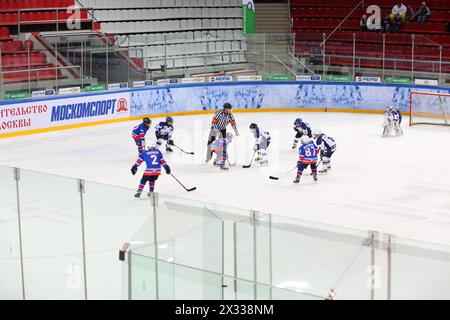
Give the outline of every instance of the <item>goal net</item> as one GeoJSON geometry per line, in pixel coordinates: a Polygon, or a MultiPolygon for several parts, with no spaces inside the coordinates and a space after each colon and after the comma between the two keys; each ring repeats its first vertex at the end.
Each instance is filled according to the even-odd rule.
{"type": "Polygon", "coordinates": [[[410,95],[410,125],[421,124],[450,125],[450,94],[431,92],[412,91],[410,95]]]}

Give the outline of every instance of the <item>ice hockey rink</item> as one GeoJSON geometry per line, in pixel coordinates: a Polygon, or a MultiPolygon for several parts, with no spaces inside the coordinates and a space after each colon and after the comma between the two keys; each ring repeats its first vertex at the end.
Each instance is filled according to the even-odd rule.
{"type": "MultiPolygon", "coordinates": [[[[195,151],[195,156],[187,155],[176,149],[165,157],[175,175],[187,186],[197,186],[197,191],[188,193],[164,172],[157,182],[156,192],[235,207],[363,230],[374,230],[406,238],[450,245],[450,142],[447,138],[449,127],[419,125],[408,127],[408,118],[404,117],[403,123],[404,135],[400,137],[381,137],[383,116],[379,114],[367,114],[308,112],[268,112],[254,113],[235,113],[240,136],[234,138],[229,150],[230,163],[237,164],[225,172],[204,162],[211,115],[181,116],[175,117],[174,143],[187,151],[195,151]],[[319,183],[314,183],[311,176],[304,176],[299,185],[294,185],[295,170],[285,173],[296,166],[297,152],[291,149],[294,134],[292,123],[299,115],[314,128],[319,129],[336,140],[338,148],[332,159],[332,170],[326,175],[319,175],[319,183]],[[253,138],[248,127],[253,121],[272,135],[272,142],[269,149],[271,165],[264,168],[254,164],[248,169],[241,168],[243,164],[249,164],[253,151],[253,138]],[[269,175],[280,175],[280,181],[269,180],[269,175]]],[[[93,181],[133,189],[137,188],[142,167],[136,176],[131,176],[130,169],[137,157],[137,149],[131,137],[131,128],[140,121],[131,121],[113,124],[11,138],[0,140],[0,164],[93,181]]],[[[147,144],[155,143],[153,132],[154,124],[162,119],[153,118],[152,127],[147,135],[147,144]]],[[[128,197],[134,198],[131,189],[128,197]]],[[[54,194],[55,202],[59,194],[54,194]]]]}

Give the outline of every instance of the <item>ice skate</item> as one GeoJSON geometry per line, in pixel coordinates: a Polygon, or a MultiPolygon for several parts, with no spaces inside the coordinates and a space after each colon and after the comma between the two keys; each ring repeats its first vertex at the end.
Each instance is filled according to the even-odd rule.
{"type": "Polygon", "coordinates": [[[298,184],[300,181],[301,176],[299,175],[297,175],[295,180],[292,182],[298,184]]]}
{"type": "Polygon", "coordinates": [[[323,168],[322,170],[319,170],[319,173],[322,174],[327,174],[328,171],[327,168],[323,168]]]}
{"type": "Polygon", "coordinates": [[[133,196],[136,198],[140,198],[142,191],[137,191],[137,193],[133,196]]]}
{"type": "Polygon", "coordinates": [[[264,160],[260,161],[260,164],[261,166],[268,165],[269,161],[268,163],[268,160],[264,160]]]}
{"type": "Polygon", "coordinates": [[[224,164],[220,164],[220,169],[223,170],[229,170],[229,168],[224,166],[226,165],[224,164]]]}
{"type": "Polygon", "coordinates": [[[312,173],[313,178],[316,183],[318,181],[317,172],[313,172],[315,173],[312,173]]]}
{"type": "Polygon", "coordinates": [[[292,146],[292,149],[296,149],[297,148],[297,144],[295,142],[292,146]]]}

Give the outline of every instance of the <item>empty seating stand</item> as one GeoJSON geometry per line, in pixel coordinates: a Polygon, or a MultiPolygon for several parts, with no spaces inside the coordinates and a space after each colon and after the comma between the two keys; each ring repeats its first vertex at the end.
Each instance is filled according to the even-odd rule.
{"type": "MultiPolygon", "coordinates": [[[[413,53],[416,60],[437,60],[441,54],[443,60],[450,61],[450,34],[446,32],[446,27],[450,20],[450,0],[429,0],[425,2],[431,11],[431,15],[425,24],[419,24],[415,22],[404,23],[399,33],[390,33],[385,35],[385,57],[396,59],[411,59],[413,53]],[[414,52],[412,51],[413,35],[414,33],[414,52]],[[442,52],[438,51],[440,46],[442,46],[442,52]]],[[[290,0],[291,12],[292,32],[296,34],[296,52],[300,54],[309,54],[320,51],[319,46],[324,37],[328,36],[342,21],[360,1],[356,0],[323,0],[319,1],[311,0],[290,0]]],[[[388,0],[378,0],[368,3],[363,7],[357,8],[331,37],[326,42],[326,54],[335,55],[327,62],[333,65],[348,66],[353,63],[352,59],[342,57],[347,55],[353,56],[353,42],[355,37],[356,41],[355,54],[360,57],[382,57],[383,50],[382,45],[382,33],[374,31],[364,32],[358,30],[361,16],[366,13],[367,5],[379,5],[382,17],[390,13],[392,8],[396,1],[388,0]]],[[[367,59],[361,62],[361,67],[380,67],[381,61],[367,59]]],[[[411,70],[411,62],[407,63],[399,63],[392,67],[399,69],[411,70]]],[[[406,0],[404,5],[412,5],[416,10],[423,0],[406,0]]],[[[425,64],[421,65],[420,62],[414,66],[417,70],[430,68],[425,64]]],[[[385,68],[391,67],[387,62],[385,68]]]]}
{"type": "Polygon", "coordinates": [[[152,69],[160,69],[164,56],[169,67],[195,66],[203,66],[205,62],[204,58],[196,56],[209,53],[218,57],[208,57],[207,64],[216,63],[242,62],[246,59],[242,53],[246,49],[245,40],[242,34],[242,0],[137,0],[130,2],[119,0],[81,0],[82,6],[95,8],[95,18],[101,25],[101,31],[116,38],[116,42],[123,46],[144,47],[144,57],[150,59],[148,66],[152,69]]]}

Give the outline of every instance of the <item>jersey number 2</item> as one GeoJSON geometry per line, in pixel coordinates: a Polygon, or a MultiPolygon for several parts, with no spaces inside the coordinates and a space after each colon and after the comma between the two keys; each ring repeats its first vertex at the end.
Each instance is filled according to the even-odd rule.
{"type": "Polygon", "coordinates": [[[152,163],[152,165],[158,165],[157,158],[157,156],[155,155],[151,155],[152,163]]]}

